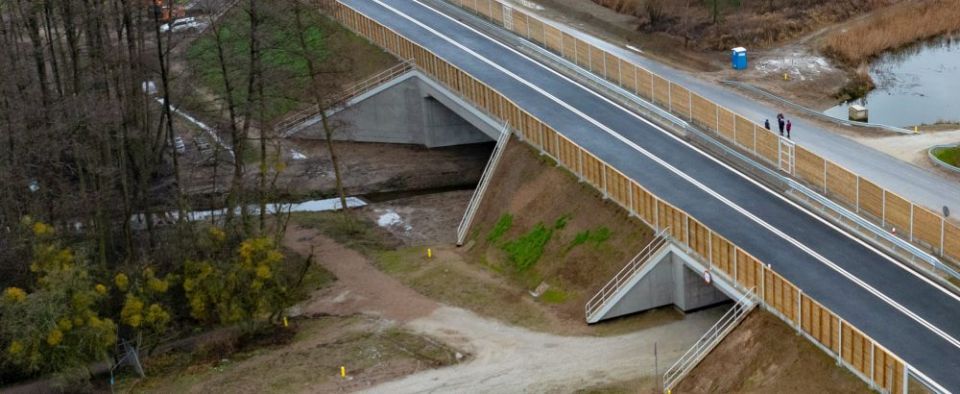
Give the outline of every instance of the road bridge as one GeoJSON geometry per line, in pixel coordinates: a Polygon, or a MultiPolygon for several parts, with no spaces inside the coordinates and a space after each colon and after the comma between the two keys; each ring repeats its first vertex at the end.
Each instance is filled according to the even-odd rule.
{"type": "Polygon", "coordinates": [[[407,0],[339,0],[337,15],[345,24],[399,55],[416,59],[417,65],[470,97],[476,105],[509,122],[516,132],[654,227],[669,228],[674,238],[691,246],[720,274],[730,275],[745,287],[756,288],[765,304],[824,348],[868,382],[888,391],[905,391],[907,371],[943,391],[960,391],[960,298],[824,220],[641,117],[465,25],[418,2],[407,0]]]}

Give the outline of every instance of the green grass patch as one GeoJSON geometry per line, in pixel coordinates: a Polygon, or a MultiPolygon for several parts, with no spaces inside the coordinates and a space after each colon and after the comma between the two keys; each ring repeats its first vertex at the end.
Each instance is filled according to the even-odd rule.
{"type": "Polygon", "coordinates": [[[578,233],[574,236],[574,238],[567,247],[566,252],[576,247],[587,243],[591,243],[595,246],[600,246],[610,238],[611,232],[609,228],[603,226],[593,230],[585,230],[578,233]]]}
{"type": "Polygon", "coordinates": [[[532,230],[513,241],[506,243],[503,247],[514,267],[518,271],[524,271],[532,267],[542,256],[546,245],[553,235],[554,229],[545,227],[542,223],[538,223],[532,230]]]}
{"type": "Polygon", "coordinates": [[[497,243],[503,235],[512,228],[513,220],[513,215],[506,213],[501,216],[497,222],[491,230],[487,237],[487,241],[491,243],[497,243]]]}
{"type": "Polygon", "coordinates": [[[561,304],[565,302],[569,299],[569,295],[561,289],[551,288],[546,291],[540,296],[540,300],[546,303],[557,304],[561,304]]]}
{"type": "Polygon", "coordinates": [[[939,160],[943,162],[951,165],[960,167],[960,145],[955,147],[937,148],[933,150],[933,155],[939,160]]]}

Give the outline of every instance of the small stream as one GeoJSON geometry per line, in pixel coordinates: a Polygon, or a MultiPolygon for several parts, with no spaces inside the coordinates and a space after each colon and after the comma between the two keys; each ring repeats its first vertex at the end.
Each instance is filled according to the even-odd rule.
{"type": "Polygon", "coordinates": [[[862,104],[869,110],[869,122],[901,127],[942,122],[960,122],[960,54],[960,34],[929,42],[915,45],[905,49],[883,55],[871,64],[869,72],[876,85],[876,89],[870,92],[865,98],[842,104],[827,110],[826,114],[847,120],[849,104],[862,104]]]}

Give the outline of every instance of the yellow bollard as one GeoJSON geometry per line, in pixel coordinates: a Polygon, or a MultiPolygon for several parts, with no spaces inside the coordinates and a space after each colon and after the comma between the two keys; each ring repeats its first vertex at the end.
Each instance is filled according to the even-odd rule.
{"type": "Polygon", "coordinates": [[[787,81],[789,80],[788,73],[784,73],[784,80],[787,81]]]}
{"type": "Polygon", "coordinates": [[[288,319],[285,315],[283,318],[283,324],[285,328],[289,326],[288,321],[288,319]]]}
{"type": "Polygon", "coordinates": [[[345,368],[346,367],[342,366],[340,368],[340,376],[341,378],[345,378],[346,376],[345,368]]]}
{"type": "Polygon", "coordinates": [[[918,132],[918,126],[914,126],[914,133],[917,134],[918,132]]]}
{"type": "Polygon", "coordinates": [[[429,248],[427,250],[427,255],[428,259],[431,259],[432,257],[432,250],[433,249],[429,248]]]}

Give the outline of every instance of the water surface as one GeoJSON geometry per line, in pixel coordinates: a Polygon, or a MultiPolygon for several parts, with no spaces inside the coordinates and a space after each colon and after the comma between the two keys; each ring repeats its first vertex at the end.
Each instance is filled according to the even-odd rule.
{"type": "MultiPolygon", "coordinates": [[[[912,46],[906,49],[883,55],[871,64],[869,72],[877,86],[867,97],[849,103],[865,105],[869,111],[869,122],[904,127],[922,124],[931,124],[939,121],[960,122],[960,58],[960,35],[912,46]]],[[[843,104],[825,111],[826,114],[844,119],[848,116],[848,104],[843,104]]]]}

